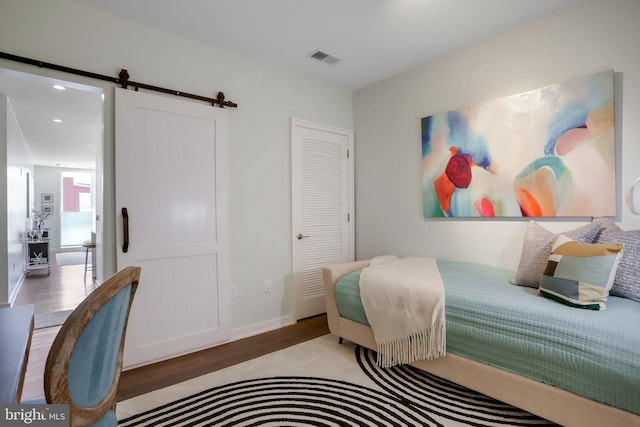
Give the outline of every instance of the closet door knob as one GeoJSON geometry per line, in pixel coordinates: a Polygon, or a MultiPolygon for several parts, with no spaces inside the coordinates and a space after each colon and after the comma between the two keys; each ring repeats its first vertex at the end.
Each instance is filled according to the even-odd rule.
{"type": "Polygon", "coordinates": [[[299,240],[303,240],[301,239],[306,238],[311,237],[307,235],[303,235],[299,233],[297,236],[298,241],[299,240]]]}

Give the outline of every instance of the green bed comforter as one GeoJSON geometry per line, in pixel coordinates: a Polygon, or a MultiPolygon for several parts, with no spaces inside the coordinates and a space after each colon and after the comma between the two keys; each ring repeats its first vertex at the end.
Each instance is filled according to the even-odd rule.
{"type": "MultiPolygon", "coordinates": [[[[447,351],[515,373],[636,414],[640,414],[640,303],[617,297],[609,297],[606,311],[595,311],[572,308],[538,296],[536,289],[514,286],[508,282],[514,273],[495,267],[461,262],[437,261],[444,284],[447,336],[447,351]]],[[[344,277],[336,286],[336,297],[341,316],[364,324],[368,324],[359,296],[358,280],[360,274],[359,270],[344,277]]]]}

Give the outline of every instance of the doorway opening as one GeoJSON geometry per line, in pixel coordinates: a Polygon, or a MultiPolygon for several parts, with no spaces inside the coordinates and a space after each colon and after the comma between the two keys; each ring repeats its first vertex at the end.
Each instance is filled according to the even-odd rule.
{"type": "Polygon", "coordinates": [[[10,270],[5,281],[7,300],[0,302],[15,305],[34,304],[37,324],[38,317],[70,311],[93,290],[94,286],[85,285],[85,263],[88,258],[92,266],[101,264],[102,251],[89,259],[82,243],[95,237],[96,245],[102,245],[102,222],[95,219],[102,214],[103,129],[105,88],[6,68],[0,68],[0,99],[8,109],[6,127],[0,130],[7,147],[6,169],[8,181],[5,193],[9,202],[7,230],[0,234],[0,245],[6,246],[10,270]],[[47,232],[44,238],[48,246],[47,257],[40,259],[50,268],[34,271],[27,269],[28,245],[35,217],[47,212],[42,225],[47,232]]]}

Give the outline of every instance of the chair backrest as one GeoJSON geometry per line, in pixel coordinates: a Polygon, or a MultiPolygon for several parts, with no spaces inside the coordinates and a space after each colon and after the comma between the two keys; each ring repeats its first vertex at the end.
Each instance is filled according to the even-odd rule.
{"type": "Polygon", "coordinates": [[[140,275],[141,267],[126,267],[111,277],[98,287],[76,307],[61,327],[50,349],[45,367],[44,380],[45,401],[52,404],[69,404],[70,426],[85,426],[100,422],[100,425],[109,425],[108,419],[115,420],[115,411],[116,397],[122,365],[125,336],[129,313],[140,275]]]}

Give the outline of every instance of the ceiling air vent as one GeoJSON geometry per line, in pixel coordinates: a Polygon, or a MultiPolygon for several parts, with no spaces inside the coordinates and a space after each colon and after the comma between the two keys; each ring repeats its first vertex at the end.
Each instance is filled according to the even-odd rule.
{"type": "Polygon", "coordinates": [[[334,56],[328,54],[319,50],[317,50],[308,55],[312,58],[318,61],[331,65],[335,64],[340,61],[340,59],[334,56]]]}

